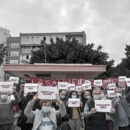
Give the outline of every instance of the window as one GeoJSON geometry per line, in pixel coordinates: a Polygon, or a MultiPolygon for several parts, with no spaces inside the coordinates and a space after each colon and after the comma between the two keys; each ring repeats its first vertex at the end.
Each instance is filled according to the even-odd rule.
{"type": "Polygon", "coordinates": [[[10,64],[18,64],[18,60],[10,60],[10,64]]]}
{"type": "Polygon", "coordinates": [[[19,56],[19,51],[11,51],[10,54],[10,56],[19,56]]]}
{"type": "Polygon", "coordinates": [[[11,43],[11,48],[19,48],[19,43],[11,43]]]}

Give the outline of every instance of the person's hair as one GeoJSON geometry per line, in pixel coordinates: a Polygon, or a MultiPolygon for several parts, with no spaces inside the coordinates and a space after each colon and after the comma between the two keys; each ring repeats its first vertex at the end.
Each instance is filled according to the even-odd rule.
{"type": "Polygon", "coordinates": [[[41,98],[40,103],[41,108],[43,104],[44,103],[49,101],[52,106],[52,101],[50,100],[42,100],[41,98]]]}
{"type": "Polygon", "coordinates": [[[72,93],[74,93],[75,92],[77,96],[77,98],[79,98],[78,93],[77,91],[71,91],[69,95],[69,98],[72,98],[72,93]]]}

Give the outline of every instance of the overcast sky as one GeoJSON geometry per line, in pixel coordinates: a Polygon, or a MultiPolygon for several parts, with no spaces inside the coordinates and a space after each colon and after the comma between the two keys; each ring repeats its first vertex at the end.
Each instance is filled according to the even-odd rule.
{"type": "Polygon", "coordinates": [[[124,53],[125,44],[130,44],[130,0],[0,0],[0,26],[3,27],[7,26],[10,31],[12,36],[18,36],[20,32],[29,32],[27,33],[36,32],[34,33],[43,32],[41,33],[48,32],[52,32],[85,31],[87,36],[87,43],[96,43],[96,46],[101,45],[103,46],[103,50],[109,53],[110,58],[115,60],[115,64],[120,63],[121,59],[125,56],[124,53]]]}

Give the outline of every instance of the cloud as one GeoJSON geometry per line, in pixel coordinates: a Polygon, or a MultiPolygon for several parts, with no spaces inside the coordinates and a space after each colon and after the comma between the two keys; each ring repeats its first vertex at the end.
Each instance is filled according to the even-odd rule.
{"type": "Polygon", "coordinates": [[[85,31],[87,36],[87,41],[92,42],[96,44],[96,46],[101,45],[103,46],[103,50],[108,52],[111,58],[113,58],[116,62],[116,64],[119,63],[124,56],[124,52],[125,44],[129,44],[130,34],[129,32],[130,28],[130,7],[129,9],[130,1],[128,0],[72,0],[10,0],[0,0],[0,25],[4,27],[6,24],[10,30],[12,35],[19,35],[20,32],[52,32],[75,31],[85,31]]]}

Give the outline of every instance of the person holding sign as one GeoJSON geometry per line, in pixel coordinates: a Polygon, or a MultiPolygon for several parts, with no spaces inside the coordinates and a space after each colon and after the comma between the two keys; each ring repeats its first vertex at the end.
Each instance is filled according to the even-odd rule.
{"type": "Polygon", "coordinates": [[[68,106],[67,109],[67,113],[69,116],[69,122],[71,129],[72,130],[80,130],[81,124],[81,119],[82,105],[80,102],[80,98],[78,97],[78,93],[75,91],[71,91],[69,97],[68,104],[67,102],[68,106]]]}
{"type": "Polygon", "coordinates": [[[0,130],[14,130],[14,119],[13,106],[19,103],[20,100],[16,93],[15,89],[13,89],[13,94],[15,98],[14,100],[9,100],[9,98],[10,92],[6,91],[4,91],[0,92],[0,130]]]}
{"type": "Polygon", "coordinates": [[[52,101],[47,99],[42,99],[40,100],[41,110],[38,110],[38,109],[35,111],[32,110],[33,107],[35,102],[38,100],[38,94],[37,94],[32,98],[34,99],[30,100],[26,108],[25,109],[24,113],[26,116],[28,121],[29,120],[33,120],[34,118],[33,126],[32,130],[56,130],[56,126],[57,126],[56,120],[57,116],[61,115],[61,117],[64,117],[66,114],[66,110],[64,105],[62,101],[58,98],[56,100],[59,104],[59,110],[57,111],[53,108],[52,107],[52,101]]]}
{"type": "Polygon", "coordinates": [[[114,130],[130,130],[130,108],[126,99],[126,97],[124,97],[122,93],[122,89],[118,87],[118,88],[115,89],[115,94],[116,96],[113,100],[113,106],[116,110],[116,112],[114,116],[114,130]]]}
{"type": "MultiPolygon", "coordinates": [[[[93,99],[92,99],[88,102],[86,104],[84,110],[84,115],[87,119],[87,123],[86,130],[106,130],[106,118],[105,113],[99,112],[98,113],[95,107],[95,100],[100,100],[101,98],[101,91],[98,89],[93,89],[92,93],[93,99]]],[[[115,110],[111,111],[114,112],[114,111],[115,110]]]]}

